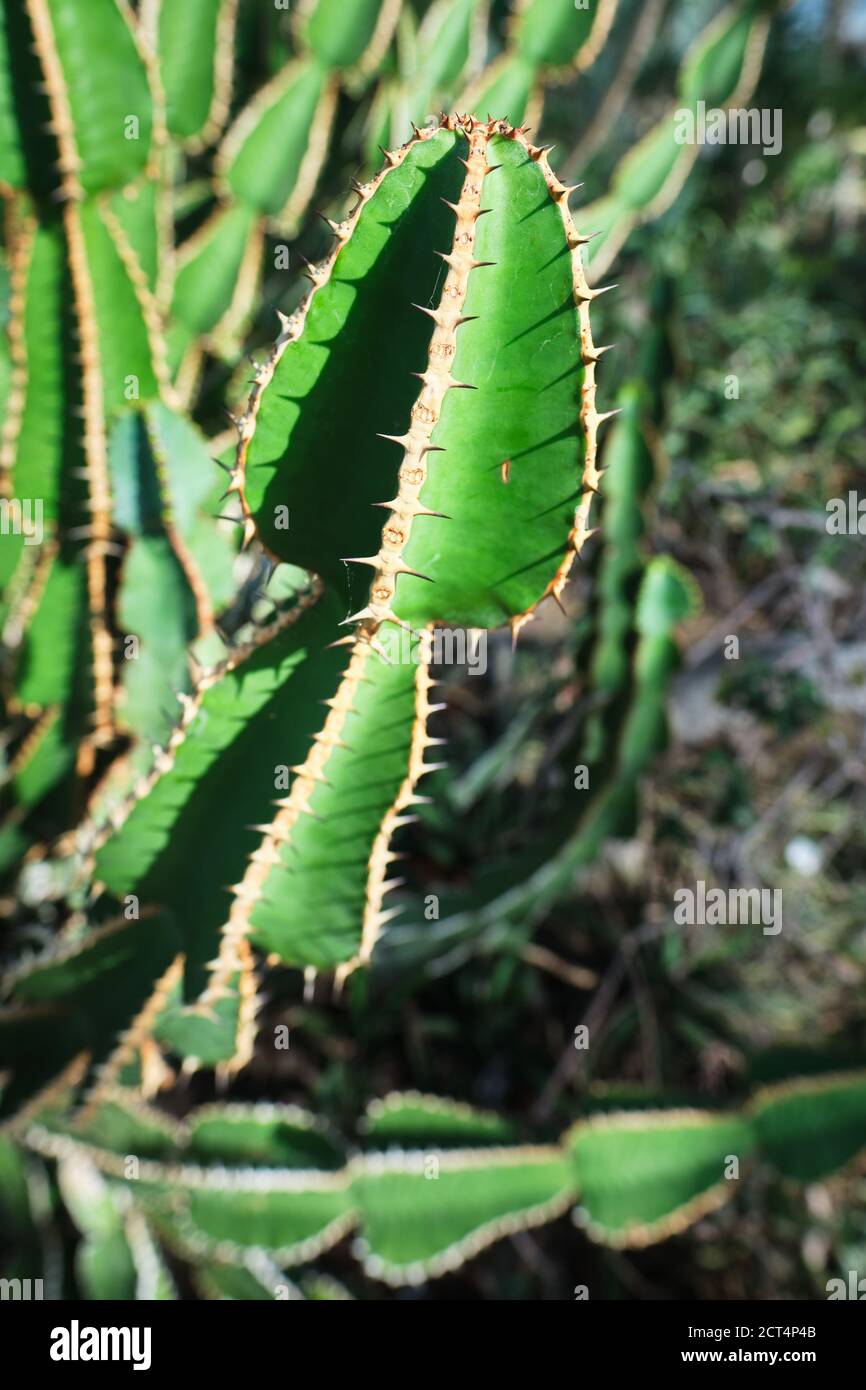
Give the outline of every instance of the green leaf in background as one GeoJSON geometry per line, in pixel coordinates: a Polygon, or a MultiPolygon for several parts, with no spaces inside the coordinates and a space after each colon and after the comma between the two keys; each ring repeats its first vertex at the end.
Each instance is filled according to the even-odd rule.
{"type": "Polygon", "coordinates": [[[312,196],[328,148],[337,100],[337,86],[333,77],[311,60],[301,59],[282,70],[237,117],[222,146],[217,161],[217,173],[224,196],[268,216],[282,233],[294,234],[312,196]]]}
{"type": "Polygon", "coordinates": [[[618,399],[622,414],[612,427],[607,439],[601,488],[605,544],[600,560],[598,579],[598,628],[591,660],[592,689],[611,694],[622,688],[627,679],[629,664],[628,636],[632,626],[634,591],[644,564],[637,544],[645,529],[642,514],[642,503],[653,477],[652,461],[641,430],[642,394],[638,386],[623,389],[618,399]]]}
{"type": "Polygon", "coordinates": [[[598,0],[590,5],[575,5],[573,0],[519,0],[515,22],[515,38],[518,51],[524,59],[535,66],[562,67],[578,63],[589,66],[606,39],[616,11],[617,0],[598,0]]]}
{"type": "Polygon", "coordinates": [[[199,1108],[190,1121],[188,1151],[192,1161],[206,1163],[212,1160],[224,1164],[252,1165],[275,1168],[337,1170],[346,1160],[342,1148],[319,1119],[296,1106],[263,1103],[247,1105],[237,1103],[199,1108]]]}
{"type": "Polygon", "coordinates": [[[748,0],[744,5],[726,7],[697,39],[683,61],[677,86],[682,101],[688,104],[703,100],[708,108],[731,101],[735,104],[734,95],[741,80],[754,81],[754,68],[760,65],[766,34],[766,26],[756,20],[760,6],[748,0]]]}
{"type": "Polygon", "coordinates": [[[414,1092],[395,1092],[369,1104],[362,1125],[366,1139],[373,1145],[395,1144],[407,1148],[427,1147],[433,1149],[482,1144],[505,1144],[514,1138],[513,1128],[499,1116],[464,1104],[414,1092]]]}
{"type": "Polygon", "coordinates": [[[356,1221],[346,1174],[295,1170],[244,1169],[232,1172],[184,1168],[176,1176],[168,1172],[171,1192],[180,1195],[179,1214],[168,1219],[184,1248],[197,1254],[236,1262],[252,1251],[265,1251],[278,1265],[305,1264],[339,1241],[356,1221]]]}
{"type": "Polygon", "coordinates": [[[129,1194],[121,1185],[106,1182],[92,1162],[84,1154],[76,1152],[63,1159],[58,1166],[58,1181],[65,1204],[83,1237],[75,1256],[77,1276],[86,1297],[93,1300],[163,1300],[177,1297],[173,1282],[143,1216],[131,1206],[129,1194]]]}
{"type": "Polygon", "coordinates": [[[109,416],[132,400],[149,400],[159,395],[159,386],[153,345],[149,336],[147,323],[134,283],[104,220],[104,215],[97,201],[87,201],[78,209],[88,277],[92,287],[94,320],[93,329],[98,349],[105,415],[109,416]]]}
{"type": "Polygon", "coordinates": [[[0,5],[0,182],[15,190],[26,186],[26,167],[21,132],[16,117],[12,70],[13,62],[10,27],[5,7],[0,5]]]}
{"type": "Polygon", "coordinates": [[[511,1150],[387,1153],[356,1160],[351,1189],[363,1215],[363,1235],[358,1243],[367,1273],[392,1284],[418,1284],[452,1270],[502,1236],[543,1223],[566,1209],[573,1196],[572,1177],[564,1157],[557,1149],[529,1148],[511,1150]]]}
{"type": "Polygon", "coordinates": [[[866,1076],[862,1072],[815,1077],[765,1088],[756,1095],[752,1105],[753,1121],[761,1151],[775,1168],[787,1177],[803,1182],[818,1181],[848,1164],[866,1147],[866,1076]]]}
{"type": "Polygon", "coordinates": [[[374,70],[389,44],[403,0],[356,0],[350,5],[341,0],[300,0],[295,21],[296,31],[302,43],[308,46],[322,65],[328,68],[345,70],[358,69],[365,74],[374,70]]]}
{"type": "Polygon", "coordinates": [[[119,719],[149,745],[166,740],[180,713],[179,697],[190,691],[192,683],[188,652],[191,643],[212,630],[215,608],[229,601],[232,594],[231,568],[234,554],[206,510],[213,490],[213,467],[205,443],[193,425],[157,401],[140,411],[128,410],[118,418],[109,440],[114,523],[131,538],[123,569],[116,611],[123,638],[123,698],[119,706],[119,719]]]}
{"type": "Polygon", "coordinates": [[[12,1003],[0,1022],[0,1068],[10,1070],[11,1080],[2,1099],[4,1116],[48,1084],[76,1054],[86,1051],[93,1065],[105,1061],[122,1031],[144,1006],[156,984],[177,954],[179,943],[174,928],[165,917],[145,915],[139,920],[123,920],[91,930],[84,938],[60,943],[6,981],[12,1003]],[[28,1030],[36,1033],[27,1046],[28,1030]]]}
{"type": "Polygon", "coordinates": [[[678,103],[620,160],[609,181],[611,192],[583,209],[582,217],[588,230],[602,233],[587,247],[592,276],[605,274],[636,224],[659,217],[676,201],[700,152],[699,144],[678,142],[679,111],[696,111],[699,100],[709,108],[742,105],[752,93],[759,77],[770,21],[752,3],[741,6],[728,6],[700,33],[683,60],[677,81],[678,103]]]}
{"type": "MultiPolygon", "coordinates": [[[[489,0],[435,0],[424,16],[417,35],[418,64],[411,76],[406,79],[406,93],[412,119],[422,124],[434,119],[443,102],[448,107],[460,83],[466,81],[483,59],[489,0]]],[[[408,139],[411,132],[408,127],[400,133],[401,138],[408,139]]]]}
{"type": "Polygon", "coordinates": [[[153,1159],[171,1156],[177,1145],[186,1141],[186,1127],[142,1100],[137,1089],[99,1083],[95,1092],[86,1099],[84,1108],[75,1117],[72,1130],[79,1141],[92,1143],[120,1155],[132,1154],[153,1159]]]}
{"type": "Polygon", "coordinates": [[[131,254],[140,267],[148,289],[154,295],[172,259],[166,241],[166,222],[165,193],[155,178],[143,177],[113,193],[104,195],[101,201],[102,216],[110,228],[115,244],[123,243],[131,249],[131,254]]]}
{"type": "Polygon", "coordinates": [[[131,29],[116,0],[90,0],[83,6],[75,0],[27,0],[27,7],[47,83],[60,149],[60,163],[66,185],[89,194],[128,183],[144,170],[151,153],[153,102],[145,64],[131,29]]]}
{"type": "MultiPolygon", "coordinates": [[[[76,1218],[88,1235],[103,1238],[115,1233],[118,1210],[135,1255],[130,1216],[143,1216],[169,1245],[207,1275],[216,1261],[220,1296],[249,1298],[292,1297],[274,1267],[306,1263],[358,1228],[352,1249],[370,1276],[393,1286],[419,1284],[455,1270],[498,1239],[556,1219],[576,1201],[575,1221],[593,1241],[617,1248],[640,1248],[665,1239],[712,1213],[736,1192],[758,1148],[793,1176],[785,1146],[811,1142],[801,1104],[796,1120],[770,1132],[766,1116],[782,1101],[833,1092],[837,1124],[826,1106],[821,1118],[834,1132],[820,1157],[822,1177],[852,1158],[851,1136],[862,1146],[863,1080],[859,1073],[799,1081],[760,1092],[743,1113],[661,1109],[612,1110],[577,1122],[555,1146],[496,1146],[496,1117],[460,1104],[410,1092],[369,1104],[361,1127],[368,1141],[388,1142],[388,1151],[364,1152],[344,1163],[344,1149],[321,1121],[292,1105],[207,1104],[179,1124],[116,1087],[70,1122],[44,1109],[31,1119],[27,1143],[40,1154],[79,1166],[91,1185],[98,1174],[105,1183],[76,1218]],[[441,1148],[462,1137],[485,1147],[441,1148]],[[401,1136],[415,1141],[410,1151],[393,1147],[401,1136]]],[[[623,1104],[622,1087],[614,1087],[602,1106],[623,1104]]],[[[80,1194],[72,1192],[73,1215],[80,1194]]]]}
{"type": "Polygon", "coordinates": [[[605,1116],[578,1123],[564,1138],[580,1197],[579,1219],[593,1238],[614,1246],[642,1246],[682,1230],[735,1195],[740,1170],[756,1143],[750,1123],[736,1115],[715,1115],[692,1110],[605,1116]]]}
{"type": "Polygon", "coordinates": [[[228,333],[237,331],[249,312],[256,293],[260,274],[263,231],[260,219],[253,208],[240,205],[220,208],[179,248],[171,312],[189,336],[228,333]]]}
{"type": "Polygon", "coordinates": [[[238,0],[185,0],[181,5],[172,0],[142,0],[142,22],[157,54],[161,80],[165,94],[167,124],[170,132],[194,148],[200,148],[217,137],[228,112],[232,76],[233,56],[238,0]]]}

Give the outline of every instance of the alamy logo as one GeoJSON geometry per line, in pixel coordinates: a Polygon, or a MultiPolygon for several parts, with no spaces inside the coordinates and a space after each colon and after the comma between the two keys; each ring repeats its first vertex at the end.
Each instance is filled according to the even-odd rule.
{"type": "Polygon", "coordinates": [[[148,1370],[151,1364],[151,1328],[105,1327],[80,1326],[79,1321],[73,1318],[70,1327],[55,1327],[51,1333],[50,1358],[56,1361],[132,1361],[134,1370],[148,1370]]]}
{"type": "Polygon", "coordinates": [[[417,634],[405,627],[380,630],[377,638],[378,648],[386,660],[395,665],[416,664],[423,660],[426,664],[466,666],[469,676],[485,675],[487,668],[487,630],[437,627],[417,634]]]}
{"type": "Polygon", "coordinates": [[[827,515],[826,522],[826,529],[829,535],[866,535],[866,497],[861,498],[856,491],[850,490],[845,498],[833,498],[827,501],[826,506],[827,515]]]}
{"type": "Polygon", "coordinates": [[[866,1277],[860,1279],[856,1271],[848,1270],[847,1281],[840,1277],[832,1278],[826,1282],[827,1297],[829,1301],[847,1300],[862,1301],[866,1300],[866,1277]]]}
{"type": "Polygon", "coordinates": [[[675,128],[674,137],[678,144],[701,145],[735,144],[760,146],[765,156],[778,155],[782,147],[782,109],[734,109],[707,108],[706,101],[698,100],[694,107],[679,108],[674,113],[675,128]]]}
{"type": "Polygon", "coordinates": [[[733,889],[707,888],[705,881],[699,880],[694,888],[677,889],[673,897],[676,904],[673,916],[677,925],[762,925],[764,935],[777,935],[782,929],[782,889],[733,889]]]}
{"type": "Polygon", "coordinates": [[[0,1301],[12,1300],[19,1301],[43,1300],[43,1279],[0,1278],[0,1301]]]}
{"type": "Polygon", "coordinates": [[[40,545],[43,539],[43,499],[33,499],[1,498],[0,503],[0,535],[23,535],[25,545],[40,545]]]}

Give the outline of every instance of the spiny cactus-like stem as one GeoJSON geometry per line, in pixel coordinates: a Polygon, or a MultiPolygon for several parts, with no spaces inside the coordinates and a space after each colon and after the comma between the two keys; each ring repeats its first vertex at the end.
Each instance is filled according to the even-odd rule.
{"type": "Polygon", "coordinates": [[[866,1073],[855,1070],[795,1079],[760,1088],[738,1107],[717,1111],[692,1107],[609,1109],[582,1117],[551,1144],[516,1143],[500,1117],[457,1102],[413,1092],[392,1093],[369,1105],[358,1126],[366,1147],[349,1158],[344,1144],[306,1111],[279,1105],[210,1105],[176,1122],[119,1088],[107,1088],[100,1104],[64,1124],[45,1107],[30,1110],[24,1130],[27,1146],[48,1157],[90,1163],[95,1171],[127,1185],[130,1198],[160,1218],[160,1232],[181,1257],[196,1262],[212,1256],[244,1268],[256,1248],[286,1266],[304,1264],[357,1228],[353,1251],[370,1277],[395,1287],[420,1284],[454,1271],[499,1239],[553,1220],[572,1207],[574,1221],[591,1240],[615,1249],[641,1249],[679,1234],[732,1199],[738,1188],[727,1168],[733,1155],[741,1164],[740,1180],[748,1183],[753,1165],[799,1184],[831,1176],[863,1154],[866,1073]],[[142,1157],[133,1182],[125,1168],[129,1146],[135,1136],[158,1140],[162,1158],[142,1157]],[[284,1152],[294,1139],[322,1160],[286,1167],[284,1152]],[[253,1144],[260,1161],[255,1168],[242,1162],[253,1144]]]}
{"type": "Polygon", "coordinates": [[[471,273],[479,265],[474,256],[477,223],[482,213],[482,190],[489,171],[487,156],[491,127],[479,124],[470,127],[468,159],[459,204],[452,207],[456,222],[451,251],[442,257],[448,269],[437,310],[429,312],[436,326],[430,343],[427,368],[421,375],[422,389],[412,409],[408,433],[399,440],[404,452],[398,473],[399,488],[393,509],[382,530],[381,547],[377,556],[361,561],[375,568],[367,607],[354,616],[360,619],[364,630],[375,633],[383,621],[396,621],[393,606],[398,573],[411,572],[401,559],[417,514],[430,514],[419,500],[427,475],[427,457],[432,448],[432,430],[439,419],[446,392],[468,385],[455,380],[452,374],[458,328],[466,321],[462,314],[471,273]]]}
{"type": "MultiPolygon", "coordinates": [[[[391,170],[399,168],[410,148],[411,142],[395,153],[389,154],[382,170],[371,181],[356,186],[358,201],[344,221],[333,228],[335,241],[328,256],[311,274],[312,285],[291,317],[279,314],[281,327],[267,360],[258,367],[244,414],[237,422],[238,440],[235,463],[228,490],[238,493],[245,521],[244,539],[247,544],[257,532],[246,494],[246,480],[249,445],[255,434],[257,418],[264,392],[269,385],[287,347],[300,339],[316,293],[328,282],[338,256],[350,238],[365,208],[391,170]]],[[[418,139],[429,139],[435,131],[429,129],[419,135],[418,139]]],[[[263,541],[266,550],[278,564],[279,559],[263,541]]]]}
{"type": "Polygon", "coordinates": [[[38,227],[37,219],[30,213],[20,218],[11,246],[8,266],[10,285],[9,310],[9,347],[11,367],[9,389],[0,436],[0,490],[3,496],[11,496],[15,455],[25,403],[28,374],[27,352],[24,322],[27,277],[38,227]]]}
{"type": "Polygon", "coordinates": [[[184,962],[183,954],[178,954],[157,981],[153,991],[138,1014],[123,1032],[109,1056],[97,1069],[79,1118],[80,1122],[86,1122],[108,1090],[117,1084],[123,1069],[138,1059],[144,1050],[148,1061],[141,1064],[142,1094],[146,1097],[155,1095],[172,1075],[154,1048],[152,1036],[153,1026],[167,1000],[182,981],[184,962]]]}
{"type": "Polygon", "coordinates": [[[233,903],[221,938],[219,956],[210,967],[211,979],[198,1004],[205,1008],[211,1007],[226,989],[232,976],[244,967],[239,953],[245,948],[253,911],[261,896],[271,870],[281,863],[279,848],[290,841],[292,828],[301,814],[315,815],[309,801],[317,782],[327,782],[328,761],[341,736],[348,714],[352,711],[357,687],[364,677],[365,664],[373,655],[369,641],[360,641],[355,644],[347,670],[336,694],[329,702],[329,712],[319,736],[313,741],[304,765],[290,769],[295,775],[289,795],[276,803],[279,810],[270,826],[266,827],[261,843],[251,856],[242,882],[232,887],[233,903]]]}
{"type": "Polygon", "coordinates": [[[274,621],[258,633],[253,641],[236,647],[221,664],[201,676],[192,695],[185,696],[182,703],[182,718],[169,739],[160,765],[152,767],[148,773],[138,779],[124,805],[118,809],[110,824],[98,828],[86,821],[79,831],[79,839],[82,850],[89,855],[98,851],[125,822],[136,806],[143,801],[172,764],[199,712],[206,694],[227,674],[236,670],[255,653],[280,633],[291,627],[303,614],[316,604],[322,593],[322,585],[314,580],[307,591],[292,608],[280,613],[274,621]]]}
{"type": "Polygon", "coordinates": [[[70,268],[76,303],[82,355],[82,384],[84,408],[84,444],[87,461],[91,516],[90,535],[86,551],[89,618],[93,649],[94,745],[110,744],[114,736],[114,644],[109,622],[106,557],[112,534],[111,501],[99,341],[95,326],[95,304],[80,220],[76,204],[70,200],[64,207],[64,221],[69,248],[70,268]]]}
{"type": "Polygon", "coordinates": [[[432,685],[426,653],[422,652],[422,659],[418,665],[415,684],[416,694],[416,713],[409,750],[407,773],[396,798],[384,817],[370,853],[365,902],[357,960],[337,967],[334,986],[338,989],[355,964],[368,965],[383,927],[398,909],[383,909],[383,899],[389,890],[388,871],[397,856],[391,850],[393,839],[404,812],[414,803],[417,784],[428,768],[425,764],[426,750],[439,741],[431,738],[428,732],[428,721],[431,713],[430,692],[432,685]]]}

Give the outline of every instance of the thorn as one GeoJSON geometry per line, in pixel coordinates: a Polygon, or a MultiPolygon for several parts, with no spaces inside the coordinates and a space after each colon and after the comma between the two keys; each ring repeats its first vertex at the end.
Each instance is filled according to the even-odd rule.
{"type": "Polygon", "coordinates": [[[393,153],[384,148],[383,146],[379,145],[378,147],[389,167],[395,167],[399,162],[393,153]]]}
{"type": "Polygon", "coordinates": [[[568,617],[568,614],[560,594],[557,590],[553,588],[549,590],[549,595],[555,602],[565,617],[568,617]]]}
{"type": "Polygon", "coordinates": [[[415,507],[415,514],[450,520],[454,519],[450,515],[435,511],[424,506],[419,503],[415,507]]]}
{"type": "Polygon", "coordinates": [[[220,460],[215,458],[210,459],[214,464],[225,472],[230,474],[233,470],[229,465],[224,463],[220,460]]]}
{"type": "Polygon", "coordinates": [[[590,291],[590,298],[595,299],[611,290],[618,288],[618,284],[612,284],[599,288],[590,291]]]}
{"type": "Polygon", "coordinates": [[[606,412],[596,414],[596,424],[600,425],[608,420],[621,414],[623,410],[623,407],[619,407],[606,412]]]}
{"type": "Polygon", "coordinates": [[[578,246],[588,244],[603,234],[603,228],[588,234],[583,234],[575,233],[569,237],[569,244],[572,249],[578,246]]]}
{"type": "Polygon", "coordinates": [[[456,205],[443,197],[439,200],[457,216],[459,217],[460,213],[460,209],[459,205],[456,205]]]}
{"type": "Polygon", "coordinates": [[[326,645],[325,650],[333,649],[345,645],[354,646],[356,639],[352,634],[336,640],[326,645]]]}
{"type": "Polygon", "coordinates": [[[432,578],[405,565],[400,560],[399,567],[395,567],[395,573],[408,575],[419,578],[431,583],[435,582],[432,578]]]}
{"type": "Polygon", "coordinates": [[[618,346],[618,344],[614,343],[595,348],[591,351],[583,354],[583,362],[597,362],[602,355],[618,346]]]}
{"type": "Polygon", "coordinates": [[[216,519],[221,519],[237,525],[244,525],[244,517],[234,517],[223,514],[217,514],[216,519]]]}
{"type": "MultiPolygon", "coordinates": [[[[412,515],[425,515],[449,520],[454,519],[448,514],[441,513],[425,507],[419,502],[412,504],[412,515]]],[[[376,502],[369,505],[392,511],[399,511],[401,504],[401,499],[398,497],[386,502],[376,502]]]]}
{"type": "Polygon", "coordinates": [[[394,917],[404,910],[403,905],[399,905],[377,914],[376,919],[376,924],[379,928],[384,925],[394,917]]]}
{"type": "Polygon", "coordinates": [[[370,618],[375,617],[370,607],[365,607],[341,621],[341,626],[357,622],[370,618]]]}
{"type": "Polygon", "coordinates": [[[319,782],[329,787],[332,785],[320,770],[316,769],[312,771],[307,770],[303,765],[289,765],[288,770],[303,780],[311,780],[319,782]]]}

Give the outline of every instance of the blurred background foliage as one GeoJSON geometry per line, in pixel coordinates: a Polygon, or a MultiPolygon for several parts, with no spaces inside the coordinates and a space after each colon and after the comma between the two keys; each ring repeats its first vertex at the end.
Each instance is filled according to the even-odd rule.
{"type": "MultiPolygon", "coordinates": [[[[561,614],[549,604],[513,649],[509,633],[490,634],[487,673],[441,670],[448,766],[424,787],[430,799],[406,843],[410,909],[386,934],[370,973],[353,975],[340,1001],[323,985],[307,1000],[295,971],[269,975],[263,1032],[285,1022],[293,1040],[285,1053],[262,1049],[234,1084],[233,1097],[296,1100],[346,1131],[371,1097],[410,1087],[496,1109],[526,1138],[548,1138],[597,1105],[735,1101],[764,1080],[863,1063],[866,1052],[866,828],[866,640],[863,537],[828,535],[825,504],[863,485],[864,380],[863,167],[866,145],[862,100],[866,10],[857,0],[802,0],[776,9],[752,106],[783,111],[784,141],[776,157],[740,144],[703,149],[673,205],[631,233],[607,276],[620,286],[596,305],[596,340],[619,345],[602,363],[602,409],[638,382],[644,465],[639,563],[624,585],[631,605],[649,557],[670,557],[689,596],[676,632],[680,668],[667,677],[667,733],[627,817],[602,828],[580,868],[572,863],[550,891],[504,902],[505,889],[543,871],[582,815],[569,767],[591,760],[598,692],[590,672],[606,558],[603,538],[572,582],[561,614]],[[676,927],[674,891],[697,881],[783,889],[785,929],[776,938],[753,928],[676,927]],[[573,1047],[579,1024],[590,1028],[589,1050],[573,1047]],[[725,659],[728,637],[739,638],[739,659],[725,659]]],[[[861,1168],[802,1190],[763,1177],[686,1233],[647,1251],[613,1251],[588,1244],[566,1221],[511,1237],[453,1275],[397,1297],[558,1299],[585,1283],[594,1298],[822,1298],[827,1277],[866,1266],[866,1179],[861,1168]]],[[[215,454],[230,456],[225,414],[244,400],[250,353],[273,341],[276,308],[289,314],[302,296],[304,262],[324,255],[330,235],[311,208],[339,221],[350,181],[370,176],[377,137],[405,139],[404,115],[424,121],[413,33],[428,6],[412,0],[371,76],[339,73],[319,169],[282,228],[243,213],[239,192],[221,187],[225,208],[260,245],[261,284],[254,273],[237,312],[215,316],[206,300],[213,264],[196,287],[176,278],[169,350],[178,393],[215,454]]],[[[553,167],[585,185],[573,203],[581,232],[594,231],[579,209],[606,196],[618,161],[666,114],[688,46],[722,8],[712,0],[621,0],[608,38],[587,70],[546,84],[537,140],[554,144],[553,167]]],[[[229,127],[257,91],[297,60],[294,15],[268,4],[239,0],[229,127]]],[[[180,248],[213,218],[213,149],[174,146],[175,234],[180,248]]],[[[56,930],[70,904],[40,857],[25,866],[13,922],[14,948],[56,930]]],[[[264,562],[253,552],[235,560],[233,599],[221,606],[216,635],[227,641],[266,614],[264,562]]],[[[509,45],[508,4],[496,0],[452,100],[509,45]]],[[[340,1249],[327,1265],[355,1297],[395,1296],[369,1284],[340,1249]]],[[[59,1250],[72,1239],[68,1219],[52,1224],[53,1198],[36,1175],[44,1238],[59,1250]]],[[[216,1095],[210,1072],[183,1079],[172,1102],[180,1109],[216,1095]]],[[[602,528],[617,499],[602,497],[602,528]]]]}

